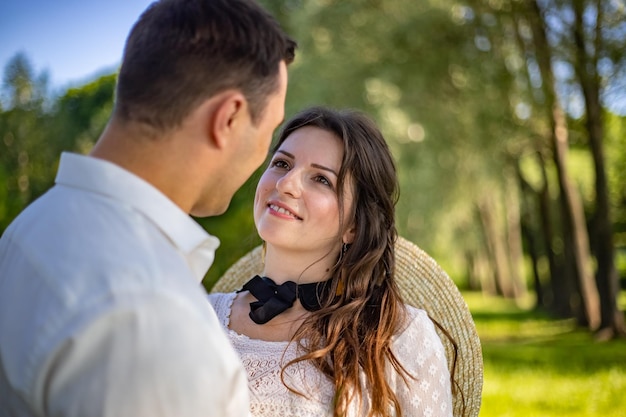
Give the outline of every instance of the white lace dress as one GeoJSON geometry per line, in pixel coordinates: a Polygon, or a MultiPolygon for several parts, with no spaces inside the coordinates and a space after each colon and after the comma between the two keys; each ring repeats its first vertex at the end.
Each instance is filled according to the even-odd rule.
{"type": "MultiPolygon", "coordinates": [[[[286,383],[299,392],[305,394],[306,398],[289,391],[281,380],[280,372],[284,364],[296,357],[297,347],[294,343],[282,342],[272,342],[249,338],[228,328],[231,308],[236,293],[209,294],[209,299],[233,346],[238,353],[248,373],[252,417],[315,417],[332,416],[334,388],[330,380],[309,364],[301,362],[287,368],[284,377],[286,383]]],[[[393,338],[393,351],[399,361],[415,379],[407,378],[408,386],[393,369],[389,373],[388,379],[399,400],[404,417],[427,417],[452,416],[452,402],[450,381],[444,349],[431,321],[423,311],[407,305],[409,318],[407,327],[393,338]]],[[[365,398],[361,404],[353,403],[347,417],[366,417],[369,399],[365,398]]]]}

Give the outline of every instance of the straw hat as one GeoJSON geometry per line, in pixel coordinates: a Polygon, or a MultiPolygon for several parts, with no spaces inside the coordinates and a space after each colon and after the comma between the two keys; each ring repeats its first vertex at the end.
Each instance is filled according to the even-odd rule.
{"type": "MultiPolygon", "coordinates": [[[[410,241],[399,236],[396,245],[396,268],[395,277],[405,302],[416,307],[423,309],[447,331],[457,344],[458,350],[454,379],[463,393],[454,392],[453,405],[455,417],[476,417],[479,413],[483,380],[483,364],[481,346],[471,314],[460,292],[452,280],[432,258],[410,241]]],[[[238,260],[217,282],[211,292],[230,292],[238,289],[253,276],[262,272],[261,247],[259,246],[238,260]]],[[[445,348],[449,366],[453,364],[454,346],[440,329],[436,328],[445,348]]]]}

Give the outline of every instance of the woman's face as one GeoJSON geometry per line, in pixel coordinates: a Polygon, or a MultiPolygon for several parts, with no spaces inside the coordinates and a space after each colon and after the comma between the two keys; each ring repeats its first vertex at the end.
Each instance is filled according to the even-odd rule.
{"type": "MultiPolygon", "coordinates": [[[[337,193],[337,181],[343,155],[343,145],[339,138],[330,132],[316,127],[306,126],[293,132],[287,137],[273,156],[271,162],[259,181],[256,192],[254,207],[255,223],[260,237],[270,245],[290,250],[311,251],[319,252],[319,256],[339,253],[342,240],[349,243],[351,238],[349,232],[340,237],[339,207],[337,193]]],[[[344,188],[344,211],[349,214],[352,200],[351,188],[347,182],[344,188]]]]}

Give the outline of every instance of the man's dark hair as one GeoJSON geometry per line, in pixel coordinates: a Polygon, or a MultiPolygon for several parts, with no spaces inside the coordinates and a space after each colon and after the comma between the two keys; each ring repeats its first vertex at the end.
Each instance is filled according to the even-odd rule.
{"type": "Polygon", "coordinates": [[[119,72],[116,93],[115,115],[122,120],[144,123],[160,131],[176,127],[201,102],[220,92],[231,88],[240,90],[248,100],[251,117],[254,122],[258,121],[266,106],[269,95],[278,89],[279,62],[284,61],[288,64],[293,61],[296,43],[285,34],[275,19],[253,0],[160,0],[150,5],[135,24],[127,39],[121,68],[119,72]]]}

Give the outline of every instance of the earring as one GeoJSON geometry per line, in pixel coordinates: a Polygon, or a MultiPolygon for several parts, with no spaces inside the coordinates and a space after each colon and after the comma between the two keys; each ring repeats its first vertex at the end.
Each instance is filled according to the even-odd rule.
{"type": "Polygon", "coordinates": [[[343,258],[343,257],[347,251],[348,247],[348,244],[344,242],[342,245],[342,246],[339,257],[338,258],[337,263],[341,262],[343,258]]]}
{"type": "Polygon", "coordinates": [[[337,285],[336,292],[335,291],[335,296],[339,296],[343,294],[344,290],[344,287],[343,280],[340,280],[337,285]]]}
{"type": "MultiPolygon", "coordinates": [[[[337,264],[339,264],[342,260],[344,256],[348,249],[348,244],[344,242],[342,246],[337,264]]],[[[339,296],[343,294],[344,290],[344,285],[343,280],[340,280],[337,285],[335,296],[339,296]]]]}

